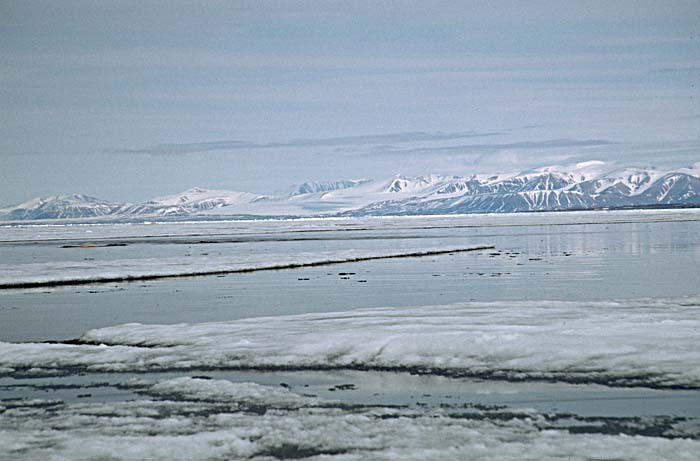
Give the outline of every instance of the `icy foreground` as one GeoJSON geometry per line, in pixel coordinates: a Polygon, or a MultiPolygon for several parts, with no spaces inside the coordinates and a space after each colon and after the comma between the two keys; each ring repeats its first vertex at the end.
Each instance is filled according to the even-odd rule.
{"type": "Polygon", "coordinates": [[[499,409],[480,409],[461,413],[444,410],[419,411],[402,408],[372,407],[349,407],[333,402],[307,398],[285,390],[253,384],[186,378],[178,378],[154,383],[133,383],[145,397],[141,400],[114,403],[76,404],[37,400],[5,403],[0,409],[0,445],[9,459],[87,460],[92,459],[282,459],[297,458],[357,460],[368,459],[522,459],[524,449],[532,459],[694,459],[700,448],[697,440],[598,434],[574,434],[555,429],[547,416],[533,411],[510,412],[499,409]]]}
{"type": "MultiPolygon", "coordinates": [[[[73,344],[0,343],[0,376],[6,385],[16,381],[44,383],[43,375],[79,375],[85,372],[122,371],[120,388],[131,393],[129,398],[116,401],[89,400],[3,399],[0,403],[0,459],[41,460],[142,459],[335,459],[340,460],[423,459],[546,459],[696,460],[700,451],[700,432],[697,419],[658,415],[607,419],[486,405],[473,405],[445,399],[445,405],[421,407],[345,403],[304,393],[302,385],[278,386],[195,377],[226,368],[287,369],[366,369],[517,380],[542,379],[623,386],[700,389],[700,296],[682,298],[609,302],[528,302],[472,303],[403,309],[370,309],[339,313],[260,318],[220,323],[165,325],[130,324],[89,331],[73,344]],[[192,376],[134,375],[129,372],[179,370],[192,376]]],[[[488,392],[494,381],[475,381],[488,392]]]]}
{"type": "Polygon", "coordinates": [[[89,331],[80,338],[81,344],[30,344],[0,343],[0,372],[9,375],[62,373],[66,371],[135,371],[213,369],[358,369],[408,371],[419,373],[515,380],[541,379],[575,383],[595,383],[618,386],[642,386],[658,388],[700,388],[700,297],[672,299],[582,303],[567,302],[473,303],[405,309],[372,309],[330,314],[315,314],[249,319],[223,323],[160,325],[129,324],[89,331]]]}
{"type": "Polygon", "coordinates": [[[133,382],[143,396],[142,400],[112,403],[76,404],[40,400],[6,402],[0,408],[0,445],[7,459],[87,460],[96,459],[328,459],[351,460],[382,459],[523,459],[523,453],[530,459],[650,459],[692,460],[700,451],[700,441],[687,439],[593,434],[577,434],[555,429],[547,416],[533,411],[509,411],[487,408],[463,412],[439,409],[421,411],[409,409],[365,406],[349,407],[333,402],[308,398],[282,389],[248,383],[194,379],[185,377],[151,383],[133,382]]]}
{"type": "Polygon", "coordinates": [[[145,398],[136,401],[94,404],[67,404],[49,401],[6,402],[0,409],[0,445],[8,459],[215,459],[270,459],[299,458],[358,460],[363,459],[522,459],[523,449],[534,459],[694,459],[700,449],[700,442],[694,440],[584,434],[577,435],[553,429],[545,416],[532,411],[506,412],[496,409],[483,409],[461,414],[440,410],[418,411],[400,408],[372,407],[349,408],[332,402],[307,398],[285,390],[253,384],[185,378],[179,378],[153,383],[136,383],[145,398]]]}

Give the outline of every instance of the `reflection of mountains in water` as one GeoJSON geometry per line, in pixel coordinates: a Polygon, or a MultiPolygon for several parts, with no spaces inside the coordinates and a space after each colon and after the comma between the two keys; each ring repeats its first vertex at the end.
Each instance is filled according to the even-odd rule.
{"type": "Polygon", "coordinates": [[[592,161],[578,164],[571,168],[546,167],[516,174],[474,175],[466,177],[433,175],[413,177],[397,176],[384,181],[356,180],[305,183],[296,187],[289,195],[264,196],[243,192],[194,188],[179,194],[160,197],[138,204],[113,203],[78,194],[37,198],[17,206],[0,210],[0,219],[8,221],[40,219],[91,218],[126,219],[133,217],[178,217],[188,219],[203,219],[220,216],[293,216],[328,215],[354,216],[444,214],[541,211],[689,206],[700,206],[700,169],[681,169],[669,171],[650,169],[627,169],[606,171],[604,162],[592,161]]]}

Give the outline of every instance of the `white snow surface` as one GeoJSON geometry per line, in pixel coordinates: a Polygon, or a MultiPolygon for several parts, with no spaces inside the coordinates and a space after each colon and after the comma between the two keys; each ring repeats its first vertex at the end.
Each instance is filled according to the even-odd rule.
{"type": "Polygon", "coordinates": [[[263,405],[268,407],[292,409],[307,406],[315,406],[322,401],[316,398],[305,397],[280,387],[265,386],[254,383],[235,383],[225,380],[197,379],[186,377],[159,381],[148,389],[148,394],[165,398],[174,398],[195,401],[212,401],[236,404],[241,407],[256,405],[263,405]]]}
{"type": "Polygon", "coordinates": [[[176,194],[158,197],[146,202],[164,206],[182,206],[205,205],[205,208],[213,208],[238,204],[248,203],[260,197],[255,194],[237,191],[219,190],[211,190],[200,188],[193,188],[186,191],[176,194]]]}
{"type": "Polygon", "coordinates": [[[622,386],[677,387],[700,388],[700,296],[673,299],[639,300],[612,302],[522,302],[472,303],[399,309],[388,308],[359,310],[349,312],[257,318],[218,323],[163,325],[128,324],[89,331],[80,339],[95,345],[0,343],[0,367],[7,369],[56,371],[68,367],[107,371],[124,371],[210,368],[350,368],[408,370],[427,373],[512,379],[548,379],[570,382],[588,382],[622,386]]]}
{"type": "Polygon", "coordinates": [[[574,434],[554,429],[543,416],[533,411],[522,411],[503,414],[496,411],[476,410],[471,418],[456,417],[443,410],[417,410],[377,407],[346,408],[327,402],[309,401],[305,397],[265,386],[188,378],[178,378],[154,383],[144,392],[153,398],[114,403],[70,404],[47,401],[27,401],[0,409],[0,458],[18,460],[169,459],[278,459],[291,453],[306,459],[368,460],[403,459],[415,460],[436,459],[457,460],[490,459],[516,460],[527,459],[548,459],[695,460],[700,449],[700,443],[696,440],[617,435],[574,434]],[[286,399],[296,403],[288,406],[286,399]]]}

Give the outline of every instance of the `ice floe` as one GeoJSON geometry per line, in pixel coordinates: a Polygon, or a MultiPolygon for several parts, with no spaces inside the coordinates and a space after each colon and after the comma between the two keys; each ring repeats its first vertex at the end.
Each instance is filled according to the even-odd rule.
{"type": "Polygon", "coordinates": [[[700,297],[610,302],[573,302],[547,301],[476,303],[397,309],[369,309],[346,312],[257,318],[219,323],[162,325],[128,324],[89,331],[80,338],[81,344],[0,343],[0,369],[14,370],[3,374],[60,373],[65,370],[126,371],[206,369],[369,369],[515,380],[537,379],[625,386],[642,386],[664,388],[700,388],[700,297]]]}
{"type": "Polygon", "coordinates": [[[48,459],[52,460],[125,459],[327,459],[350,460],[385,459],[543,459],[587,460],[592,459],[662,459],[695,460],[700,449],[700,441],[690,439],[598,434],[579,434],[556,429],[545,415],[530,411],[510,412],[478,410],[468,413],[452,413],[443,409],[419,410],[379,407],[342,407],[329,402],[311,401],[293,393],[266,386],[186,378],[177,378],[144,386],[144,399],[112,403],[70,404],[51,401],[10,401],[0,412],[0,446],[7,459],[48,459]],[[177,401],[170,398],[173,392],[178,394],[177,401]]]}

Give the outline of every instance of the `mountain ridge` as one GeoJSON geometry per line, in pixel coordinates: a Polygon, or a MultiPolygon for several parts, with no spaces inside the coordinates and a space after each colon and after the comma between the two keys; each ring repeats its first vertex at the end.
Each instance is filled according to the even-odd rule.
{"type": "Polygon", "coordinates": [[[223,217],[369,216],[583,210],[587,209],[671,206],[700,206],[700,162],[692,167],[663,171],[652,168],[631,167],[612,169],[604,162],[593,160],[569,166],[546,166],[522,172],[487,175],[474,174],[465,176],[424,175],[412,177],[401,175],[379,181],[363,179],[307,182],[297,186],[287,195],[269,196],[236,191],[195,188],[176,194],[162,196],[140,203],[115,203],[80,194],[60,195],[33,199],[16,206],[0,210],[0,220],[7,221],[66,219],[83,219],[98,220],[179,217],[183,219],[210,219],[217,216],[223,217]]]}

